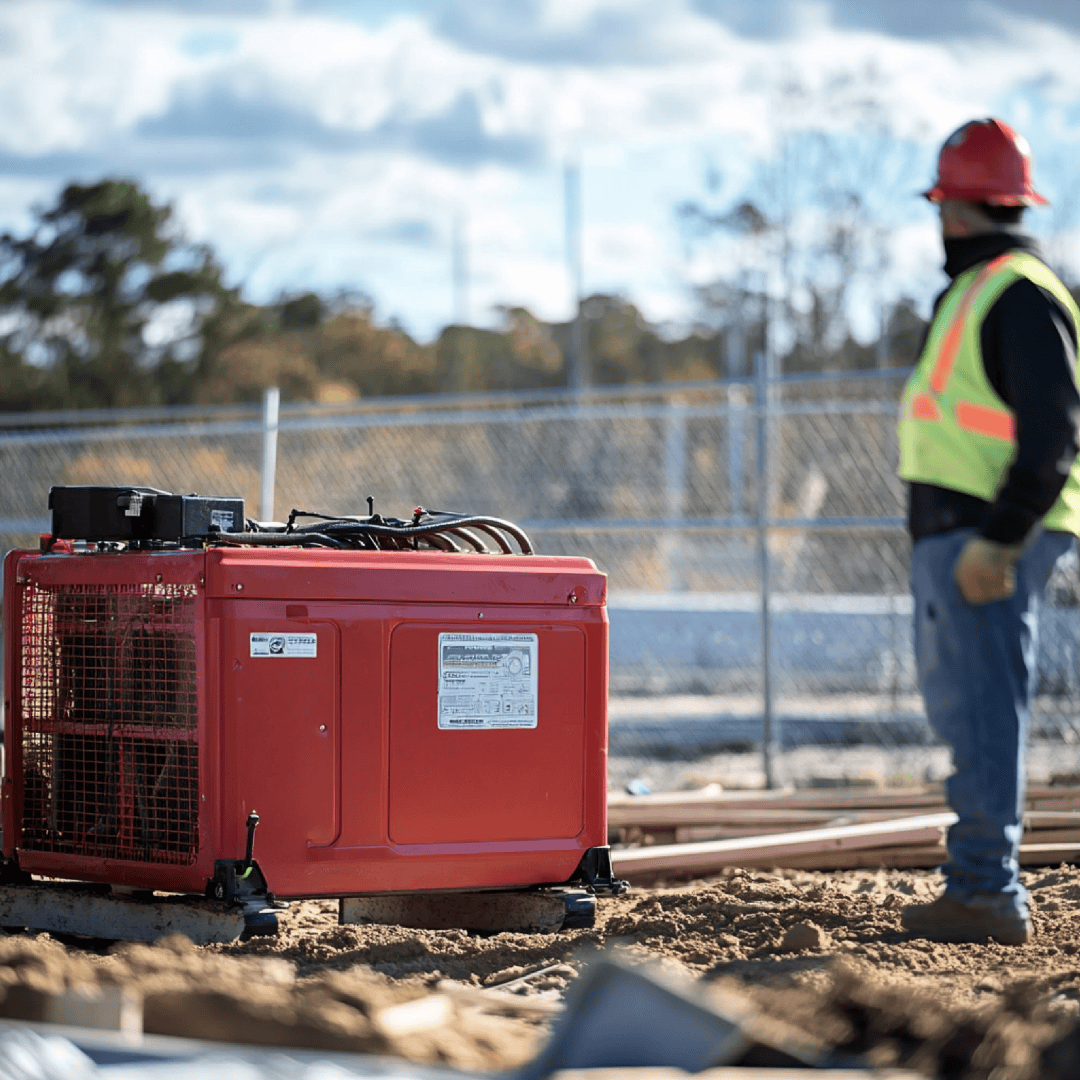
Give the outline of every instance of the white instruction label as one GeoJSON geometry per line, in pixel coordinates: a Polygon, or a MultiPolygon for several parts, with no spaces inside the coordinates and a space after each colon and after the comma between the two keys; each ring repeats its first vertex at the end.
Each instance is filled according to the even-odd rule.
{"type": "Polygon", "coordinates": [[[250,657],[306,657],[313,658],[317,656],[317,635],[305,633],[250,633],[250,657]]]}
{"type": "Polygon", "coordinates": [[[492,634],[440,633],[439,640],[438,728],[443,729],[462,729],[535,728],[537,724],[538,676],[538,638],[536,634],[492,634]]]}

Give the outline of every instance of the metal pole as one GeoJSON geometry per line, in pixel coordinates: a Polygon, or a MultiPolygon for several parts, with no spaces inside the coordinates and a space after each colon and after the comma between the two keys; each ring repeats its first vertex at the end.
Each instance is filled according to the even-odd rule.
{"type": "MultiPolygon", "coordinates": [[[[664,437],[665,472],[665,517],[671,521],[681,521],[685,513],[686,489],[687,423],[685,403],[674,399],[668,403],[668,415],[665,420],[664,437]]],[[[666,566],[668,587],[670,591],[685,591],[687,586],[683,576],[681,563],[682,533],[677,531],[664,534],[663,545],[666,566]]]]}
{"type": "Polygon", "coordinates": [[[726,426],[729,500],[729,514],[734,518],[740,518],[745,514],[744,479],[745,471],[744,456],[746,392],[743,386],[729,386],[727,390],[727,399],[729,410],[726,426]]]}
{"type": "Polygon", "coordinates": [[[274,521],[274,504],[280,397],[279,387],[269,387],[264,391],[263,408],[263,446],[261,480],[260,521],[274,521]]]}
{"type": "Polygon", "coordinates": [[[889,367],[890,347],[890,326],[889,311],[883,302],[880,313],[880,327],[879,336],[876,346],[876,361],[878,368],[885,368],[889,367]]]}
{"type": "Polygon", "coordinates": [[[566,255],[572,302],[572,319],[570,327],[570,341],[567,378],[568,386],[574,389],[580,389],[591,384],[590,368],[582,305],[583,285],[582,228],[580,167],[577,162],[567,162],[564,173],[564,201],[566,240],[566,255]]]}
{"type": "Polygon", "coordinates": [[[759,352],[755,362],[756,418],[756,503],[755,528],[760,592],[762,691],[762,755],[766,786],[771,789],[777,786],[776,767],[776,735],[772,708],[771,661],[770,572],[768,545],[768,439],[769,393],[766,356],[759,352]]]}

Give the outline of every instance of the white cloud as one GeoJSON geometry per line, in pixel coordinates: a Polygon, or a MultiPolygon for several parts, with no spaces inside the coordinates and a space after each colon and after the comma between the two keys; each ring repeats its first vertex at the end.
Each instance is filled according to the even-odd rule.
{"type": "MultiPolygon", "coordinates": [[[[1068,190],[1080,120],[1076,33],[1011,15],[1007,37],[927,40],[836,26],[837,5],[803,4],[783,36],[743,38],[692,0],[471,0],[428,15],[414,5],[370,24],[333,14],[335,7],[282,3],[260,16],[248,6],[92,3],[88,0],[8,0],[0,15],[0,228],[25,228],[28,201],[48,199],[66,180],[135,174],[158,197],[174,200],[191,237],[212,243],[233,274],[261,298],[284,289],[359,284],[424,335],[449,317],[449,229],[454,213],[468,215],[474,313],[500,302],[524,303],[546,317],[565,317],[568,307],[561,218],[561,160],[580,154],[584,167],[586,285],[626,294],[654,318],[674,319],[690,311],[686,283],[731,267],[725,246],[685,261],[671,211],[679,200],[702,192],[703,161],[715,161],[729,199],[749,184],[760,156],[773,152],[783,132],[809,124],[866,138],[868,124],[882,124],[910,150],[911,179],[893,178],[898,203],[928,182],[936,144],[964,119],[1003,110],[1026,130],[1049,188],[1068,190]],[[802,97],[782,93],[793,82],[806,88],[802,97]],[[406,237],[427,236],[427,247],[408,244],[406,237]]],[[[898,230],[890,287],[914,292],[937,271],[933,227],[913,203],[893,209],[898,230]]]]}

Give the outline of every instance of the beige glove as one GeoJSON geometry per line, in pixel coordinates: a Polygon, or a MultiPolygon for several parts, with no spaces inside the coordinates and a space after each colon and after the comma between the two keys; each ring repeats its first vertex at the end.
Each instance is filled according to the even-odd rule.
{"type": "Polygon", "coordinates": [[[954,566],[954,578],[964,599],[970,604],[979,605],[1007,598],[1015,592],[1016,584],[1014,565],[1022,550],[1022,545],[1005,545],[976,536],[968,542],[961,551],[954,566]]]}

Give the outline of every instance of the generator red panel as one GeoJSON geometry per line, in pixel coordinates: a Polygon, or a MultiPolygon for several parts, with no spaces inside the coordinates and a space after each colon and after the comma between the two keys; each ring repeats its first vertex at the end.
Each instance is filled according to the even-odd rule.
{"type": "Polygon", "coordinates": [[[333,844],[340,829],[339,743],[340,649],[338,628],[334,623],[240,618],[222,622],[222,715],[229,717],[221,737],[232,741],[225,758],[235,763],[235,788],[222,804],[229,819],[222,822],[222,836],[237,843],[242,854],[247,814],[255,810],[260,816],[255,849],[262,865],[273,866],[279,857],[291,863],[306,857],[308,847],[333,844]]]}
{"type": "Polygon", "coordinates": [[[530,621],[486,624],[482,632],[463,619],[442,623],[400,623],[392,633],[390,651],[389,835],[395,844],[507,842],[576,837],[584,827],[586,706],[585,701],[585,636],[579,627],[545,624],[541,611],[530,621]]]}

